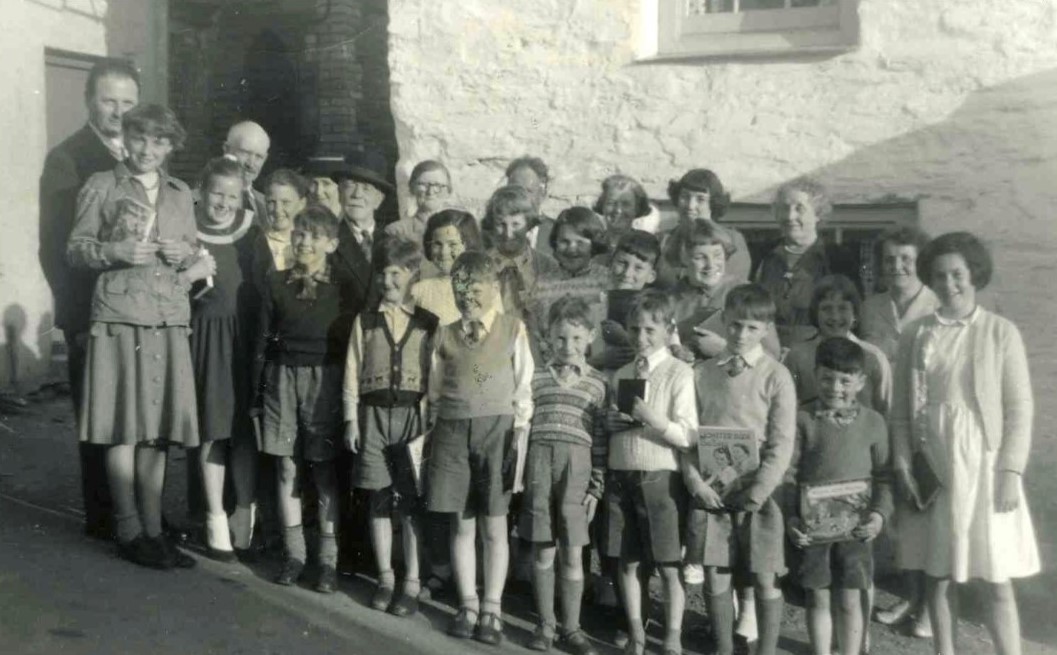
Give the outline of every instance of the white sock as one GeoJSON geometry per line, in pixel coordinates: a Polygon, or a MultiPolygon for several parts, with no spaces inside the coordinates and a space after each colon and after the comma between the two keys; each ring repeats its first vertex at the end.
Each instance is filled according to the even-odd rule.
{"type": "Polygon", "coordinates": [[[206,537],[207,545],[215,550],[228,552],[232,551],[232,546],[229,531],[228,520],[227,515],[223,512],[217,513],[208,513],[206,520],[206,537]]]}

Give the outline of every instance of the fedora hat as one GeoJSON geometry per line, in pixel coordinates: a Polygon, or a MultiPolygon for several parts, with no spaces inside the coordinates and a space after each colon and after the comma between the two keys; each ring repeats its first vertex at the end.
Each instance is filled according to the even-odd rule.
{"type": "Polygon", "coordinates": [[[392,184],[388,181],[387,176],[389,170],[387,160],[381,153],[368,149],[351,152],[345,155],[340,162],[336,162],[329,174],[331,178],[340,183],[343,179],[351,179],[368,183],[388,194],[395,190],[392,184]]]}

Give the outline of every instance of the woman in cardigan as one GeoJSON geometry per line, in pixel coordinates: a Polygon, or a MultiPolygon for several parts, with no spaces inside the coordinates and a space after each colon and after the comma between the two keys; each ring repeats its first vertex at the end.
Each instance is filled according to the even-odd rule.
{"type": "Polygon", "coordinates": [[[1011,579],[1033,575],[1041,568],[1021,478],[1030,450],[1033,403],[1025,349],[1019,331],[1011,322],[976,305],[976,293],[990,281],[992,266],[990,254],[980,240],[965,231],[940,236],[923,250],[918,261],[918,274],[940,298],[939,310],[908,327],[900,339],[891,422],[896,480],[909,501],[922,508],[923,520],[912,523],[913,534],[901,534],[897,542],[899,563],[903,569],[924,571],[936,653],[955,653],[956,584],[974,580],[985,582],[988,625],[998,654],[1020,654],[1019,620],[1011,579]],[[931,500],[923,494],[921,469],[930,468],[939,481],[939,490],[931,500]]]}

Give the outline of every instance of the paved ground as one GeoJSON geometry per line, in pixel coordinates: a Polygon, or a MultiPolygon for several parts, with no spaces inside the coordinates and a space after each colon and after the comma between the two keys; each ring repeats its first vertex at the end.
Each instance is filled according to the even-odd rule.
{"type": "MultiPolygon", "coordinates": [[[[0,417],[0,653],[69,654],[151,653],[158,655],[193,653],[430,653],[497,652],[479,644],[451,640],[442,633],[452,609],[433,602],[415,619],[401,620],[365,608],[372,586],[367,577],[344,576],[340,593],[326,598],[303,588],[280,588],[268,581],[277,564],[268,561],[252,569],[200,559],[198,567],[190,572],[158,572],[135,567],[116,559],[109,545],[84,539],[80,533],[79,498],[75,444],[67,398],[43,396],[22,414],[0,417]]],[[[1057,481],[1046,473],[1054,459],[1053,449],[1043,441],[1028,485],[1047,569],[1043,575],[1019,585],[1026,653],[1057,655],[1057,574],[1054,569],[1057,481]]],[[[505,609],[509,614],[507,652],[529,652],[520,645],[527,641],[532,619],[530,598],[511,594],[505,609]]],[[[929,653],[930,645],[874,625],[874,654],[929,653]]],[[[789,605],[780,650],[797,655],[810,654],[800,607],[789,605]]],[[[683,641],[689,652],[703,652],[710,646],[699,599],[692,600],[683,641]]],[[[968,595],[969,614],[961,634],[965,653],[990,653],[992,649],[968,595]]],[[[170,516],[183,516],[183,461],[175,461],[166,500],[170,516]]],[[[608,628],[587,608],[584,624],[592,634],[605,634],[608,628]]]]}

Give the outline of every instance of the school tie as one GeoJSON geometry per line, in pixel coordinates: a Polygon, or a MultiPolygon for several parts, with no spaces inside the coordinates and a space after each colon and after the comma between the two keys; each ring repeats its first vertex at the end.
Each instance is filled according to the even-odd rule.
{"type": "Polygon", "coordinates": [[[365,230],[358,233],[359,241],[360,246],[366,260],[370,261],[372,253],[373,239],[371,233],[365,230]]]}
{"type": "Polygon", "coordinates": [[[635,364],[636,375],[638,379],[647,379],[649,376],[649,363],[647,357],[637,357],[635,364]]]}
{"type": "Polygon", "coordinates": [[[728,361],[726,365],[726,371],[729,377],[735,377],[744,371],[747,365],[746,361],[739,355],[734,355],[728,361]]]}
{"type": "Polygon", "coordinates": [[[470,344],[475,345],[479,344],[483,340],[484,332],[484,327],[482,322],[478,320],[470,321],[467,334],[467,338],[470,344]]]}

